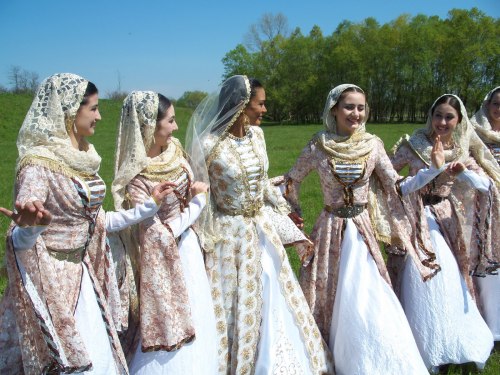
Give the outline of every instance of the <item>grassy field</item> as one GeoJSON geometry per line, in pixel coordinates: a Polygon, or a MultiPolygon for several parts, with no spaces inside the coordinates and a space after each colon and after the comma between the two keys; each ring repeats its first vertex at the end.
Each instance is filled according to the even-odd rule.
{"type": "MultiPolygon", "coordinates": [[[[0,184],[0,206],[12,208],[12,193],[15,163],[17,156],[16,139],[19,128],[31,103],[31,97],[7,94],[0,94],[0,148],[3,160],[0,166],[1,175],[0,184]]],[[[288,171],[305,145],[309,141],[313,134],[322,129],[322,125],[301,125],[287,126],[273,125],[264,127],[270,164],[269,176],[274,176],[282,174],[288,171]]],[[[103,159],[100,174],[106,182],[109,191],[113,176],[114,153],[116,130],[121,108],[121,103],[108,100],[100,100],[100,109],[102,117],[102,121],[98,123],[95,136],[90,139],[103,159]]],[[[311,173],[302,184],[301,199],[306,227],[306,231],[310,232],[316,218],[323,207],[323,203],[317,174],[311,173]]],[[[405,133],[410,133],[422,125],[396,124],[378,124],[368,126],[368,131],[378,135],[384,141],[386,149],[390,149],[395,142],[405,133]]],[[[177,137],[183,142],[186,128],[191,111],[181,108],[176,108],[176,115],[179,126],[177,137]]],[[[500,353],[498,348],[490,358],[485,370],[480,373],[487,375],[500,374],[500,353]]],[[[477,374],[474,364],[464,366],[451,366],[443,373],[450,374],[477,374]]],[[[2,260],[5,249],[5,232],[9,224],[9,220],[1,215],[0,220],[0,256],[2,260]]],[[[3,292],[6,284],[5,269],[0,269],[0,296],[3,292]]],[[[111,194],[107,194],[104,206],[108,211],[113,209],[111,194]]],[[[293,267],[298,269],[298,260],[292,249],[289,254],[293,267]]]]}

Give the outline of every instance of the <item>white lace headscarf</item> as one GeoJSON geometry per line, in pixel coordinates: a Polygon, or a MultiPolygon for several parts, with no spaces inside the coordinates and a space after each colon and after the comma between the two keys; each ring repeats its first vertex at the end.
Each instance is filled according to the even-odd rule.
{"type": "Polygon", "coordinates": [[[500,132],[492,130],[492,127],[490,122],[488,106],[491,100],[493,95],[500,90],[500,86],[497,86],[487,94],[483,101],[481,107],[474,115],[470,120],[480,138],[486,143],[495,144],[500,144],[500,132]]]}
{"type": "Polygon", "coordinates": [[[460,107],[460,113],[462,118],[455,128],[452,134],[452,139],[455,146],[452,150],[445,150],[445,158],[446,162],[451,162],[455,161],[464,162],[472,155],[476,161],[494,181],[498,184],[500,183],[500,168],[493,156],[478,136],[470,123],[466,109],[462,101],[458,96],[451,94],[444,94],[435,100],[429,111],[425,128],[416,130],[410,139],[413,148],[419,155],[426,164],[431,165],[431,155],[433,142],[432,138],[433,134],[432,120],[433,110],[443,97],[453,97],[458,100],[460,107]]]}
{"type": "Polygon", "coordinates": [[[89,81],[77,75],[69,73],[59,73],[45,79],[40,85],[30,108],[26,116],[18,135],[17,142],[19,157],[17,163],[17,172],[25,165],[30,164],[42,165],[54,171],[71,176],[77,174],[95,175],[99,169],[101,159],[92,145],[87,143],[86,151],[77,150],[72,144],[68,132],[73,126],[77,112],[84,97],[89,81]]]}
{"type": "MultiPolygon", "coordinates": [[[[219,90],[207,96],[198,106],[190,119],[186,134],[186,151],[190,158],[190,162],[196,180],[205,182],[209,185],[208,166],[219,143],[227,134],[229,130],[243,112],[250,100],[251,92],[249,79],[243,75],[235,75],[224,81],[219,90]]],[[[200,239],[203,247],[206,251],[210,251],[217,239],[217,235],[214,231],[212,217],[215,207],[212,199],[198,219],[200,229],[200,239]]]]}
{"type": "Polygon", "coordinates": [[[161,164],[163,173],[176,168],[181,164],[182,149],[177,139],[173,137],[166,150],[154,158],[150,158],[147,154],[153,144],[157,122],[159,103],[158,93],[150,91],[133,91],[124,99],[118,131],[115,158],[115,177],[111,188],[116,210],[121,209],[125,198],[126,185],[142,171],[152,165],[161,164]]]}
{"type": "Polygon", "coordinates": [[[342,84],[332,89],[329,93],[325,105],[323,113],[323,121],[327,132],[319,132],[318,137],[319,144],[326,152],[334,158],[350,161],[354,161],[367,157],[373,148],[372,142],[376,137],[366,132],[365,125],[369,115],[368,103],[365,103],[365,116],[364,121],[355,131],[351,136],[342,136],[337,133],[337,124],[336,119],[331,110],[338,103],[341,96],[347,89],[356,89],[364,94],[363,90],[357,86],[352,84],[342,84]]]}

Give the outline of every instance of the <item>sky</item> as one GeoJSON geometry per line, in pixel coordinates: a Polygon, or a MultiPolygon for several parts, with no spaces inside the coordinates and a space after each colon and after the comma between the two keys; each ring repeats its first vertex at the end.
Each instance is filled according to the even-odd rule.
{"type": "Polygon", "coordinates": [[[212,92],[220,84],[224,70],[222,59],[228,52],[244,41],[251,25],[257,23],[265,13],[282,13],[287,17],[290,31],[298,27],[306,35],[315,24],[320,27],[324,35],[330,35],[342,20],[360,22],[372,16],[381,24],[390,22],[402,14],[413,16],[418,14],[433,15],[446,18],[449,10],[454,8],[467,9],[474,7],[495,18],[500,17],[500,0],[455,0],[451,1],[431,0],[263,0],[242,1],[234,0],[139,0],[134,1],[126,0],[0,0],[0,85],[10,87],[9,72],[13,65],[25,70],[38,73],[41,79],[58,72],[76,73],[95,83],[102,97],[118,88],[119,82],[122,91],[153,90],[175,99],[180,97],[184,92],[198,90],[212,92]]]}

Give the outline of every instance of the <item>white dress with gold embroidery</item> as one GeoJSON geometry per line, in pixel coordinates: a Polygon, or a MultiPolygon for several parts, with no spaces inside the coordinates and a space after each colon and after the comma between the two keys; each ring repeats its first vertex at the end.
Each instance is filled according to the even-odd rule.
{"type": "Polygon", "coordinates": [[[265,201],[284,211],[286,204],[283,199],[269,183],[267,176],[268,164],[262,130],[256,127],[251,127],[244,138],[226,137],[215,147],[209,165],[212,199],[216,207],[214,220],[219,239],[213,250],[207,252],[206,265],[214,299],[219,339],[219,373],[278,374],[311,374],[332,373],[329,355],[287,258],[286,253],[273,224],[263,209],[265,201]]]}

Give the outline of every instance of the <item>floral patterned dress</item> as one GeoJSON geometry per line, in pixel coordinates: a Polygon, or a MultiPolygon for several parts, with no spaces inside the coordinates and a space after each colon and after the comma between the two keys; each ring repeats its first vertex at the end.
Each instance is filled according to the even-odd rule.
{"type": "Polygon", "coordinates": [[[156,216],[145,220],[138,225],[136,233],[140,251],[140,334],[136,337],[141,340],[130,363],[130,374],[213,374],[217,372],[217,344],[214,311],[202,254],[196,233],[191,228],[192,221],[188,218],[184,225],[188,227],[179,234],[173,233],[170,223],[186,209],[192,177],[191,167],[183,157],[180,166],[166,175],[160,170],[153,172],[144,171],[133,179],[127,186],[127,198],[132,206],[144,202],[150,195],[152,190],[159,180],[176,182],[176,188],[174,192],[166,196],[156,216]]]}
{"type": "MultiPolygon", "coordinates": [[[[423,283],[410,261],[402,264],[398,273],[398,282],[400,286],[400,297],[423,358],[429,368],[449,363],[475,362],[482,369],[489,356],[493,343],[492,336],[480,313],[473,298],[476,294],[473,273],[481,267],[477,260],[480,256],[472,257],[471,252],[479,255],[479,241],[473,241],[474,245],[472,250],[464,239],[463,227],[456,210],[462,210],[461,204],[451,192],[456,180],[446,173],[442,173],[426,186],[408,196],[415,211],[416,222],[416,239],[422,243],[430,241],[442,270],[433,279],[423,283]]],[[[412,143],[408,142],[402,145],[391,159],[396,171],[409,165],[409,174],[413,175],[427,166],[412,148],[412,143]]],[[[468,158],[466,165],[468,169],[483,173],[473,158],[468,158]]],[[[470,196],[477,196],[474,190],[468,189],[470,196]]],[[[476,240],[485,235],[477,233],[476,240]]]]}
{"type": "Polygon", "coordinates": [[[215,227],[219,237],[214,249],[206,249],[206,266],[214,300],[219,342],[219,372],[235,374],[276,374],[289,373],[312,374],[333,373],[328,352],[291,268],[278,234],[264,208],[266,202],[287,213],[286,202],[269,182],[267,175],[268,163],[262,129],[251,126],[244,137],[237,138],[229,134],[218,142],[208,163],[212,198],[215,209],[215,227]]]}
{"type": "Polygon", "coordinates": [[[105,186],[100,176],[68,176],[37,165],[27,165],[20,170],[15,187],[16,201],[23,202],[38,200],[52,213],[52,222],[38,238],[32,249],[14,250],[11,236],[12,226],[7,237],[6,257],[9,275],[9,286],[2,305],[11,307],[2,312],[1,359],[0,365],[5,365],[1,372],[6,374],[13,373],[37,374],[48,371],[118,374],[128,373],[126,364],[115,329],[111,313],[106,302],[107,279],[114,277],[107,272],[113,264],[109,248],[97,250],[92,241],[95,236],[105,236],[104,211],[100,209],[105,193],[105,186]],[[9,317],[15,316],[14,328],[3,329],[8,322],[9,317]],[[97,278],[93,268],[102,270],[103,279],[97,278]],[[20,348],[19,354],[23,358],[13,355],[13,348],[20,348]]]}
{"type": "Polygon", "coordinates": [[[384,199],[391,209],[391,225],[393,235],[402,234],[411,230],[406,224],[406,217],[395,187],[399,177],[392,167],[380,140],[375,139],[373,148],[363,160],[355,161],[333,160],[314,138],[305,148],[288,174],[289,193],[288,198],[294,209],[300,213],[299,194],[301,181],[314,169],[319,174],[325,207],[318,218],[310,236],[316,246],[313,260],[301,269],[300,283],[323,336],[327,340],[335,358],[335,370],[339,374],[428,374],[420,355],[402,308],[392,288],[388,273],[367,208],[374,203],[369,200],[370,181],[375,175],[379,178],[384,199]]]}

